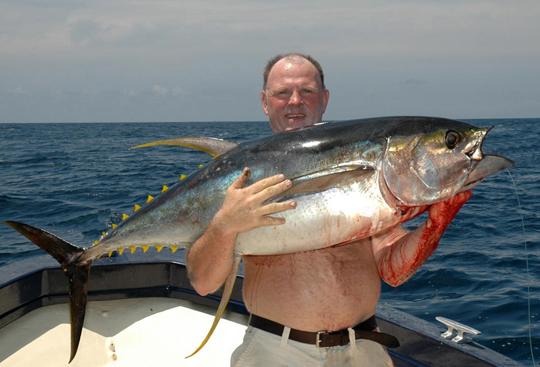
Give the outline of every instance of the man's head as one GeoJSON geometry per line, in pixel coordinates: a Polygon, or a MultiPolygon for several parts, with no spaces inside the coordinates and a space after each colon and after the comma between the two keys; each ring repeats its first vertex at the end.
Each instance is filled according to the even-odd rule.
{"type": "Polygon", "coordinates": [[[270,124],[274,133],[293,130],[311,126],[321,121],[329,99],[329,91],[324,88],[324,76],[321,66],[312,57],[294,53],[296,54],[279,55],[269,61],[263,75],[264,80],[263,89],[261,93],[261,100],[265,114],[269,116],[270,124]]]}

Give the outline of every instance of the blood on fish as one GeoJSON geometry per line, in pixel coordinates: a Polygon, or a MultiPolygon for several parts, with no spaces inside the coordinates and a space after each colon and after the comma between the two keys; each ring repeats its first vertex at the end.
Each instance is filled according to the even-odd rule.
{"type": "Polygon", "coordinates": [[[396,243],[390,247],[381,268],[381,274],[386,282],[392,285],[399,285],[409,278],[425,261],[436,249],[443,233],[450,224],[459,210],[470,197],[471,193],[469,191],[460,194],[448,200],[442,205],[438,205],[434,210],[430,210],[429,218],[424,225],[425,226],[418,237],[412,238],[409,236],[398,239],[396,243]],[[408,241],[416,241],[417,245],[413,253],[407,252],[406,246],[408,241]]]}
{"type": "Polygon", "coordinates": [[[272,265],[273,261],[273,257],[271,256],[259,256],[257,257],[253,257],[253,264],[257,265],[258,266],[264,266],[269,267],[272,265]]]}

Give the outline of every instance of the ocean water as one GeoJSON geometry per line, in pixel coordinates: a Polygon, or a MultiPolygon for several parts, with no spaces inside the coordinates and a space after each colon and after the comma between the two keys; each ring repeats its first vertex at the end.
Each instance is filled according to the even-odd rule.
{"type": "MultiPolygon", "coordinates": [[[[433,323],[436,316],[443,316],[466,324],[483,332],[475,340],[528,366],[533,366],[531,348],[537,365],[540,360],[540,190],[539,155],[540,119],[465,120],[475,126],[495,126],[486,139],[483,151],[503,155],[516,161],[515,167],[490,177],[473,190],[473,197],[463,208],[445,233],[436,252],[410,280],[398,288],[383,285],[381,301],[433,323]]],[[[89,246],[113,222],[119,222],[123,213],[131,213],[135,204],[143,204],[148,196],[158,194],[162,186],[174,184],[181,175],[192,171],[211,157],[207,154],[181,147],[156,147],[129,151],[132,146],[148,142],[175,137],[196,136],[216,137],[241,142],[272,134],[267,122],[194,122],[190,123],[168,123],[0,124],[0,221],[13,220],[25,222],[47,230],[79,246],[89,246]]],[[[44,252],[7,226],[0,226],[0,267],[27,258],[40,255],[44,252]]],[[[422,217],[409,225],[413,227],[426,217],[422,217]]]]}

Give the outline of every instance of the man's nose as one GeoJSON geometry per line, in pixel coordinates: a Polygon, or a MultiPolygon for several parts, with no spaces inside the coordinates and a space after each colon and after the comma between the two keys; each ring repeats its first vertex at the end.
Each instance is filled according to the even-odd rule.
{"type": "Polygon", "coordinates": [[[294,105],[300,105],[303,101],[301,96],[299,92],[298,91],[294,91],[291,96],[289,100],[289,104],[294,105]]]}

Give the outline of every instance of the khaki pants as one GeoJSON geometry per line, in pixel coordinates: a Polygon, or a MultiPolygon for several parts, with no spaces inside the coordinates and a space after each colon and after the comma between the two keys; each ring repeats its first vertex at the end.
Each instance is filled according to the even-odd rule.
{"type": "MultiPolygon", "coordinates": [[[[390,367],[394,366],[388,354],[383,346],[370,340],[353,340],[349,345],[318,349],[313,345],[298,342],[288,339],[288,333],[290,329],[286,327],[282,337],[249,326],[246,332],[243,344],[236,349],[231,358],[231,366],[235,367],[252,366],[287,366],[291,367],[302,366],[323,366],[328,367],[333,366],[337,367],[348,366],[390,367]]],[[[354,330],[348,330],[354,334],[354,330]]]]}

